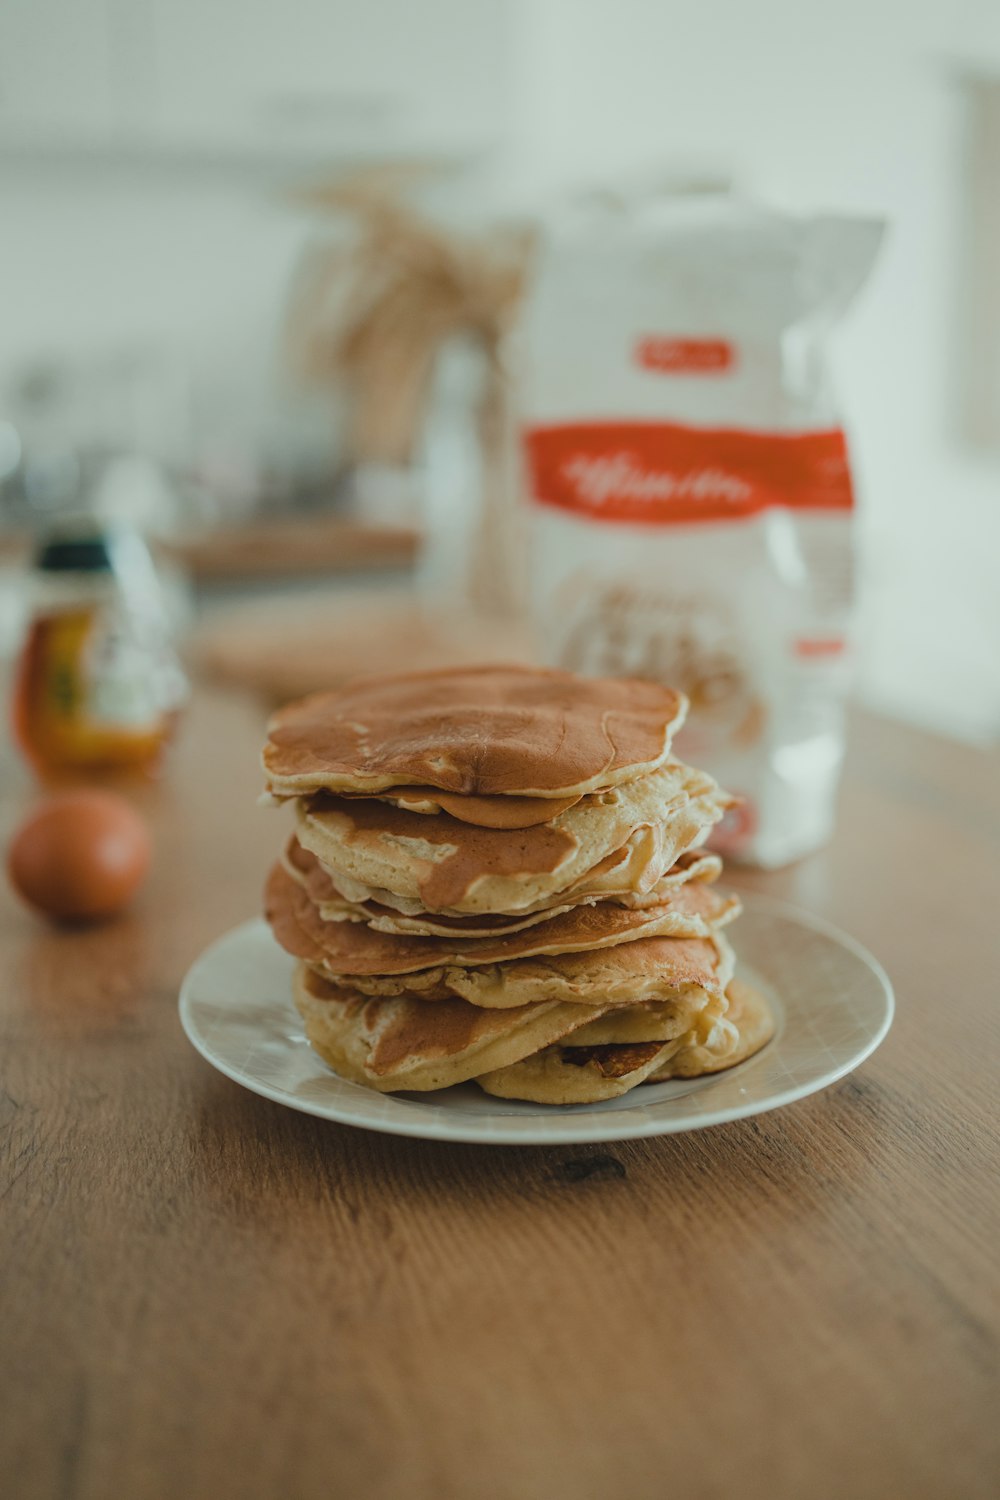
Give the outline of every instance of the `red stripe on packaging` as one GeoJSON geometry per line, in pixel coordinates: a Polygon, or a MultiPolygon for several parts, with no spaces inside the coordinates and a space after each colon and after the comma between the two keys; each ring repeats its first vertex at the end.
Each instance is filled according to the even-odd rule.
{"type": "Polygon", "coordinates": [[[742,520],[776,507],[806,511],[849,512],[854,504],[845,437],[841,429],[794,433],[701,428],[661,423],[596,422],[528,427],[523,434],[534,500],[598,521],[656,526],[742,520]]]}

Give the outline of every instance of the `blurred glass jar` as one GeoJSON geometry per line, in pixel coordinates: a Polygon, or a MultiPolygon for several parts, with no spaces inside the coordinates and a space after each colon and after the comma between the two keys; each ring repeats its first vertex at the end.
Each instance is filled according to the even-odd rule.
{"type": "Polygon", "coordinates": [[[424,602],[435,610],[509,618],[519,616],[525,605],[523,540],[520,508],[516,502],[519,479],[510,383],[502,348],[485,348],[481,340],[453,336],[439,349],[430,382],[426,415],[413,459],[422,499],[423,538],[417,565],[417,587],[424,602]]]}
{"type": "Polygon", "coordinates": [[[151,557],[139,534],[122,527],[106,528],[86,518],[59,521],[38,544],[28,582],[26,633],[16,672],[12,705],[15,737],[26,757],[40,774],[155,769],[172,733],[188,686],[171,644],[168,611],[151,557]]]}

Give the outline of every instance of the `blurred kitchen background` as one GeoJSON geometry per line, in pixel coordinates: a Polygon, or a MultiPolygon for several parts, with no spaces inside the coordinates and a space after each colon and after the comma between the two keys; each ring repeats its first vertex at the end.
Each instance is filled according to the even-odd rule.
{"type": "MultiPolygon", "coordinates": [[[[501,484],[507,414],[487,400],[518,306],[535,216],[561,197],[644,187],[683,194],[735,188],[796,212],[844,211],[884,217],[890,229],[875,271],[837,336],[834,357],[862,502],[863,595],[856,694],[870,706],[941,731],[984,742],[1000,738],[1000,24],[996,0],[760,0],[702,0],[203,0],[0,0],[0,646],[15,653],[24,609],[19,585],[28,538],[51,516],[84,508],[137,525],[150,539],[194,669],[253,680],[275,698],[396,651],[403,630],[410,664],[435,657],[441,643],[410,602],[469,589],[500,619],[506,655],[521,648],[515,601],[503,598],[502,569],[476,583],[441,507],[455,488],[501,484]]],[[[471,628],[449,649],[481,654],[471,628]]]]}

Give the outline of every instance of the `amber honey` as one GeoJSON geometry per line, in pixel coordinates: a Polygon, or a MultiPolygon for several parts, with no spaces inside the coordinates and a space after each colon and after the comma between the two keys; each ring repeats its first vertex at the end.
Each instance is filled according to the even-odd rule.
{"type": "MultiPolygon", "coordinates": [[[[31,613],[16,673],[12,706],[14,732],[20,748],[39,774],[154,769],[174,729],[183,681],[156,610],[149,575],[140,576],[138,588],[122,578],[113,541],[99,535],[47,544],[36,566],[31,613]]],[[[134,560],[136,538],[130,537],[125,556],[134,560]]]]}

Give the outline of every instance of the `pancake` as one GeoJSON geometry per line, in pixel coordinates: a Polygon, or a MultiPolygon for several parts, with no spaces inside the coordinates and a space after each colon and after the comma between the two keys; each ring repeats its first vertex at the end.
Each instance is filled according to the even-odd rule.
{"type": "Polygon", "coordinates": [[[515,666],[489,666],[358,679],[333,692],[316,694],[280,709],[271,719],[262,759],[267,789],[276,796],[299,796],[323,790],[373,794],[397,787],[429,787],[469,796],[570,797],[628,782],[657,769],[668,757],[672,734],[680,727],[687,707],[683,694],[647,681],[585,678],[567,672],[515,666]]]}
{"type": "Polygon", "coordinates": [[[429,1006],[410,997],[376,1001],[328,983],[300,963],[296,969],[292,990],[312,1047],[343,1078],[383,1092],[433,1090],[473,1079],[489,1094],[548,1104],[590,1103],[623,1095],[639,1084],[677,1076],[692,1077],[729,1068],[759,1050],[773,1033],[773,1020],[764,998],[741,981],[731,981],[724,998],[717,997],[701,1011],[691,995],[656,1007],[616,1007],[599,1014],[599,1007],[543,1005],[502,1012],[480,1011],[457,999],[429,1006]],[[617,1041],[593,1040],[611,1034],[617,1041]]]}
{"type": "Polygon", "coordinates": [[[701,847],[731,800],[710,777],[671,758],[669,746],[688,706],[682,694],[641,680],[600,680],[518,666],[490,666],[361,679],[285,707],[272,717],[263,751],[267,799],[296,798],[297,827],[268,878],[264,909],[279,943],[297,959],[292,991],[311,1046],[341,1077],[382,1092],[435,1090],[471,1080],[498,1097],[556,1104],[584,1104],[617,1097],[647,1081],[700,1076],[748,1058],[773,1035],[774,1021],[762,996],[733,978],[734,956],[721,929],[739,910],[739,901],[713,889],[722,862],[701,847]]]}
{"type": "Polygon", "coordinates": [[[550,1046],[500,1070],[478,1076],[476,1082],[489,1094],[547,1104],[591,1103],[623,1095],[641,1083],[702,1076],[732,1067],[760,1050],[774,1033],[773,1017],[762,995],[735,978],[729,982],[721,1005],[717,999],[692,1017],[677,1007],[635,1007],[609,1011],[550,1046]]]}
{"type": "Polygon", "coordinates": [[[296,966],[292,997],[303,1019],[310,1044],[339,1076],[383,1092],[439,1089],[465,1081],[485,1070],[507,1067],[599,1014],[599,1007],[547,1004],[506,1011],[484,1011],[455,998],[433,1006],[407,997],[375,1001],[327,984],[303,964],[296,966]]]}
{"type": "Polygon", "coordinates": [[[547,823],[514,831],[468,825],[443,812],[432,818],[372,799],[356,800],[325,796],[298,803],[297,839],[329,868],[342,892],[353,899],[368,899],[374,892],[388,892],[425,910],[461,914],[489,912],[514,913],[542,905],[585,881],[610,855],[619,853],[640,829],[647,835],[633,846],[628,874],[612,865],[619,879],[627,878],[632,889],[647,890],[671,867],[679,854],[705,836],[730,802],[711,778],[676,762],[597,797],[586,797],[547,823]]]}
{"type": "MultiPolygon", "coordinates": [[[[457,996],[479,1007],[504,1009],[551,1001],[589,1005],[634,1005],[645,1001],[673,1000],[693,994],[700,1009],[724,989],[732,975],[732,951],[721,932],[707,939],[645,937],[604,949],[558,954],[466,968],[454,963],[398,975],[351,975],[349,983],[357,992],[375,996],[413,995],[432,1002],[457,996]]],[[[306,958],[327,974],[322,958],[306,958]]]]}
{"type": "MultiPolygon", "coordinates": [[[[287,871],[307,890],[323,920],[363,922],[377,930],[388,933],[447,936],[488,937],[519,931],[571,910],[576,905],[597,903],[601,896],[568,893],[557,905],[518,915],[488,914],[461,916],[426,912],[419,908],[411,915],[401,913],[375,899],[352,901],[341,892],[333,876],[310,851],[303,848],[292,833],[280,858],[287,871]]],[[[660,904],[672,890],[691,881],[714,882],[722,870],[722,860],[716,855],[698,851],[685,851],[651,891],[646,894],[604,898],[637,908],[660,904]]]]}
{"type": "MultiPolygon", "coordinates": [[[[612,900],[632,908],[658,903],[660,890],[682,856],[662,876],[657,873],[664,858],[662,840],[653,829],[638,829],[624,845],[598,864],[570,888],[541,898],[513,912],[428,912],[417,899],[354,881],[340,870],[335,873],[335,882],[347,899],[356,904],[372,901],[399,914],[420,920],[471,917],[477,921],[502,916],[509,920],[533,916],[548,917],[555,909],[602,900],[612,900]]],[[[695,850],[711,830],[707,828],[697,834],[690,847],[695,850]]]]}
{"type": "Polygon", "coordinates": [[[597,1047],[671,1041],[683,1036],[686,1043],[696,1040],[715,1056],[727,1056],[737,1045],[737,1030],[731,1019],[728,986],[709,995],[707,1002],[693,1010],[686,994],[679,998],[608,1009],[603,1015],[574,1034],[574,1045],[597,1047]]]}
{"type": "Polygon", "coordinates": [[[773,1038],[776,1028],[774,1015],[765,997],[753,987],[735,978],[727,988],[728,1008],[726,1019],[736,1032],[734,1047],[722,1057],[694,1035],[670,1058],[661,1060],[650,1075],[650,1081],[659,1082],[674,1078],[693,1078],[730,1068],[756,1054],[773,1038]]]}
{"type": "MultiPolygon", "coordinates": [[[[519,796],[477,796],[444,792],[434,788],[406,787],[378,794],[379,798],[406,810],[427,815],[435,815],[443,811],[463,822],[490,828],[516,829],[534,826],[549,821],[581,800],[582,793],[555,798],[519,796]]],[[[352,797],[368,796],[372,794],[342,791],[338,795],[352,797]]],[[[600,792],[611,789],[603,786],[600,792]]]]}
{"type": "Polygon", "coordinates": [[[442,965],[470,966],[500,964],[524,957],[592,951],[649,937],[705,938],[740,912],[738,897],[723,897],[710,886],[699,882],[685,884],[668,893],[661,905],[636,910],[609,903],[574,908],[545,922],[516,932],[485,937],[386,934],[363,924],[325,921],[307,890],[280,862],[273,867],[265,891],[265,914],[280,944],[295,956],[322,965],[324,972],[335,976],[398,975],[442,965]]]}
{"type": "Polygon", "coordinates": [[[557,1045],[549,1046],[505,1068],[479,1074],[474,1080],[486,1093],[498,1097],[555,1105],[595,1103],[621,1096],[646,1080],[681,1044],[677,1042],[643,1043],[574,1049],[557,1045]]]}

